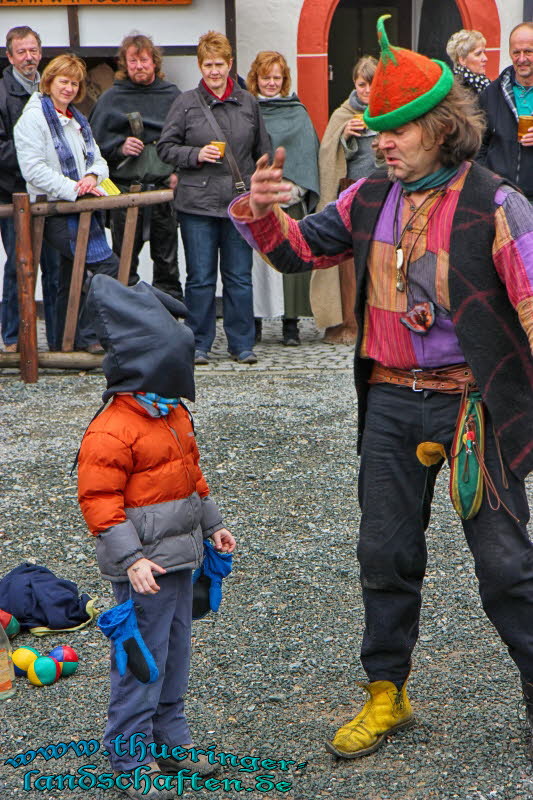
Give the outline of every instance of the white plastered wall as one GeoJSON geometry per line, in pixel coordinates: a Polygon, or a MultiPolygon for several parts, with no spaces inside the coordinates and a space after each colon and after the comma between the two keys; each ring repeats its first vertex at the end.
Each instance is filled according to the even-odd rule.
{"type": "Polygon", "coordinates": [[[296,63],[298,26],[303,0],[236,0],[238,72],[245,77],[254,58],[258,51],[271,49],[281,52],[285,57],[291,70],[293,88],[297,89],[297,70],[296,63]]]}

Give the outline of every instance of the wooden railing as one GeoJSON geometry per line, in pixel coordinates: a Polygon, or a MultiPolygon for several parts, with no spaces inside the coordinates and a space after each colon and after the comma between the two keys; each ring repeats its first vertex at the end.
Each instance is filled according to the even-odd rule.
{"type": "Polygon", "coordinates": [[[13,194],[13,205],[0,205],[0,218],[13,216],[16,238],[16,261],[19,315],[18,353],[0,352],[0,368],[19,365],[21,378],[26,383],[37,383],[39,366],[55,368],[91,368],[101,364],[102,357],[83,352],[73,353],[92,212],[127,208],[118,275],[118,280],[126,286],[129,275],[137,220],[140,207],[173,201],[172,189],[139,192],[140,186],[130,186],[130,193],[115,196],[83,198],[74,203],[65,201],[47,202],[38,198],[36,202],[30,203],[29,195],[24,193],[13,194]],[[35,286],[43,239],[46,216],[79,213],[79,223],[61,352],[39,352],[37,345],[37,319],[35,297],[35,286]]]}

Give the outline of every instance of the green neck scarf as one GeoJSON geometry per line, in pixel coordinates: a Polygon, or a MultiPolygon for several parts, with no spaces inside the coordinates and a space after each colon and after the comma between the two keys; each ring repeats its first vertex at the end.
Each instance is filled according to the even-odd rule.
{"type": "Polygon", "coordinates": [[[416,181],[410,182],[399,181],[404,191],[408,192],[412,192],[439,187],[449,182],[454,175],[458,172],[458,167],[441,167],[440,169],[416,181]]]}

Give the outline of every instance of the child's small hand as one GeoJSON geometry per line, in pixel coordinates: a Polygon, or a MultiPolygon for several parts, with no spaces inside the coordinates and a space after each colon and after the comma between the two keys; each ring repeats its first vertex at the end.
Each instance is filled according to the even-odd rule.
{"type": "Polygon", "coordinates": [[[156,582],[152,572],[154,571],[160,574],[166,574],[166,570],[154,562],[146,558],[141,558],[129,567],[127,570],[128,577],[133,588],[137,593],[144,594],[154,594],[158,592],[160,588],[156,582]]]}
{"type": "Polygon", "coordinates": [[[232,534],[227,529],[223,528],[213,534],[211,538],[213,539],[215,550],[227,553],[231,553],[235,550],[236,542],[232,534]]]}

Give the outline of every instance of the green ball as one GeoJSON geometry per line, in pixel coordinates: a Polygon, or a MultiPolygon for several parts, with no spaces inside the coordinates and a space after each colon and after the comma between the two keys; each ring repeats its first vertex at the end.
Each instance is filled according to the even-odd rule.
{"type": "Polygon", "coordinates": [[[13,651],[12,655],[12,659],[14,666],[15,674],[18,676],[26,676],[29,665],[35,661],[41,655],[38,651],[31,647],[27,646],[22,646],[13,651]]]}
{"type": "Polygon", "coordinates": [[[61,673],[61,667],[59,663],[56,659],[46,656],[40,656],[28,666],[27,677],[32,684],[37,686],[50,685],[56,682],[61,673]]]}

